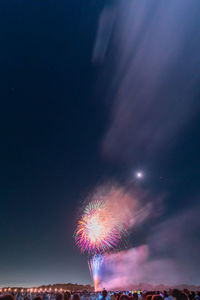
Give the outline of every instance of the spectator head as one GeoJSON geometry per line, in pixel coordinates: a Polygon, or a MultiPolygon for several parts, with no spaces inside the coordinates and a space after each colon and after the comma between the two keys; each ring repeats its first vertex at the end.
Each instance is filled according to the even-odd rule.
{"type": "Polygon", "coordinates": [[[78,294],[74,294],[73,299],[74,300],[80,300],[80,298],[78,294]]]}
{"type": "Polygon", "coordinates": [[[63,300],[63,295],[59,293],[59,294],[56,295],[56,300],[63,300]]]}
{"type": "Polygon", "coordinates": [[[180,297],[181,292],[177,289],[173,289],[172,293],[173,294],[171,295],[177,299],[181,298],[180,297]]]}
{"type": "Polygon", "coordinates": [[[130,300],[130,298],[126,295],[122,294],[119,299],[122,300],[130,300]]]}
{"type": "Polygon", "coordinates": [[[72,295],[68,292],[65,292],[64,295],[64,300],[69,300],[71,296],[72,295]]]}
{"type": "Polygon", "coordinates": [[[156,296],[155,294],[152,298],[152,300],[163,300],[162,296],[156,294],[156,296]]]}
{"type": "Polygon", "coordinates": [[[102,295],[104,300],[106,298],[108,294],[107,290],[103,290],[102,295]]]}
{"type": "Polygon", "coordinates": [[[151,300],[152,299],[152,295],[147,294],[146,296],[146,300],[151,300]]]}
{"type": "Polygon", "coordinates": [[[119,300],[122,294],[120,291],[117,296],[117,300],[119,300]]]}
{"type": "Polygon", "coordinates": [[[133,300],[138,300],[138,294],[137,293],[133,293],[133,297],[132,295],[133,300]]]}
{"type": "Polygon", "coordinates": [[[180,293],[180,295],[179,299],[182,300],[188,300],[188,296],[184,293],[180,293]]]}
{"type": "Polygon", "coordinates": [[[33,299],[35,300],[42,300],[41,297],[38,296],[33,299]]]}
{"type": "Polygon", "coordinates": [[[168,292],[166,291],[164,291],[164,298],[167,298],[168,296],[168,292]]]}
{"type": "Polygon", "coordinates": [[[191,294],[190,293],[188,289],[184,289],[184,293],[187,295],[191,294]]]}

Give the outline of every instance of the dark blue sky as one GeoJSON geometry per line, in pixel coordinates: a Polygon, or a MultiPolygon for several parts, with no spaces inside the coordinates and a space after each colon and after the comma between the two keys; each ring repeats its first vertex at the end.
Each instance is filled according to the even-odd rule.
{"type": "Polygon", "coordinates": [[[1,80],[1,115],[0,119],[1,127],[1,145],[0,149],[1,159],[0,167],[1,187],[1,217],[0,226],[1,246],[0,263],[1,267],[0,276],[0,284],[64,282],[86,282],[90,281],[86,258],[82,257],[74,245],[73,234],[77,207],[81,198],[92,186],[106,174],[112,173],[114,168],[102,160],[99,155],[98,144],[103,132],[105,116],[103,109],[103,103],[97,103],[91,97],[91,90],[94,72],[91,62],[91,57],[98,18],[102,5],[102,1],[8,1],[2,1],[0,10],[1,14],[1,48],[0,52],[1,66],[0,76],[1,80]]]}
{"type": "MultiPolygon", "coordinates": [[[[74,243],[73,235],[77,212],[81,202],[96,185],[106,181],[115,179],[120,182],[129,177],[132,171],[142,166],[148,174],[144,187],[150,189],[152,194],[167,193],[165,216],[173,215],[183,208],[198,202],[200,172],[199,147],[200,120],[198,111],[179,133],[176,137],[176,141],[171,148],[165,148],[162,153],[150,160],[139,152],[135,154],[140,159],[131,161],[113,159],[103,154],[101,145],[109,124],[110,107],[101,96],[95,94],[96,79],[103,68],[92,64],[92,55],[99,16],[105,4],[103,0],[19,1],[10,0],[0,2],[0,35],[1,39],[0,56],[0,136],[1,140],[0,155],[0,195],[1,207],[0,230],[1,243],[0,250],[0,286],[9,285],[33,285],[46,283],[69,282],[89,283],[90,279],[86,256],[81,255],[74,243]]],[[[195,101],[199,102],[199,89],[195,89],[195,101]]]]}

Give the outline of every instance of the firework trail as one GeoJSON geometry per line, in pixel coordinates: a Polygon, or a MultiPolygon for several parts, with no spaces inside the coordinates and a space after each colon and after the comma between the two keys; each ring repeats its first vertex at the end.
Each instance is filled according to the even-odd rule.
{"type": "Polygon", "coordinates": [[[100,254],[96,255],[94,255],[89,261],[88,263],[91,275],[93,279],[94,289],[96,291],[98,291],[99,283],[99,271],[104,259],[104,257],[100,254]]]}

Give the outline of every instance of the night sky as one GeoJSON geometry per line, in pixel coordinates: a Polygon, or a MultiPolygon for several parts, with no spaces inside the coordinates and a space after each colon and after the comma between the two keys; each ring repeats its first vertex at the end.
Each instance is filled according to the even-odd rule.
{"type": "MultiPolygon", "coordinates": [[[[150,92],[146,77],[138,75],[145,85],[135,82],[136,94],[127,82],[128,95],[133,95],[126,108],[120,107],[126,87],[120,78],[116,79],[110,90],[111,76],[118,72],[118,59],[123,53],[123,49],[113,51],[115,46],[110,44],[106,60],[94,63],[92,58],[98,27],[99,17],[105,9],[106,1],[101,0],[19,1],[0,1],[0,35],[1,39],[0,58],[0,129],[1,146],[0,151],[0,191],[1,207],[0,230],[0,286],[33,285],[70,282],[77,283],[91,283],[87,262],[87,255],[82,255],[75,245],[73,236],[78,212],[82,202],[95,187],[105,182],[114,181],[123,184],[129,180],[137,169],[143,169],[145,176],[140,188],[148,190],[152,198],[164,194],[164,210],[155,223],[175,217],[181,212],[187,212],[192,207],[198,213],[200,170],[199,151],[200,147],[199,84],[200,65],[199,52],[200,47],[199,20],[199,3],[194,1],[191,10],[193,21],[176,32],[187,38],[173,58],[169,56],[170,64],[168,69],[160,70],[164,73],[169,72],[162,79],[156,101],[165,101],[174,97],[181,101],[165,109],[166,116],[156,102],[153,110],[149,108],[150,118],[137,107],[138,119],[135,123],[131,121],[134,117],[134,108],[127,115],[127,108],[131,100],[140,103],[138,90],[147,88],[150,92]],[[145,123],[147,118],[147,124],[154,124],[148,140],[145,135],[143,140],[139,139],[138,123],[145,123]],[[162,137],[152,143],[151,150],[147,146],[152,139],[152,132],[160,123],[164,133],[162,137]],[[123,124],[118,122],[118,111],[122,112],[120,119],[127,120],[129,130],[123,124]],[[112,90],[116,83],[123,88],[117,94],[112,90]],[[179,111],[179,104],[184,114],[172,113],[175,106],[179,111]],[[116,133],[117,124],[121,124],[121,130],[116,133]],[[168,131],[169,124],[177,124],[168,131]],[[158,125],[152,122],[158,117],[158,125]],[[185,91],[185,84],[189,82],[188,87],[185,91]]],[[[143,243],[147,235],[145,226],[130,237],[130,246],[143,243]]],[[[199,231],[193,231],[194,235],[193,245],[196,249],[200,246],[199,231]]],[[[154,18],[155,23],[159,22],[151,8],[145,16],[146,20],[154,18]]],[[[148,62],[140,59],[135,65],[140,71],[148,62]]],[[[119,28],[115,25],[110,43],[114,43],[119,28]]],[[[198,274],[190,279],[195,283],[200,283],[198,274]]],[[[145,55],[151,55],[151,42],[145,55]]],[[[147,34],[143,26],[140,32],[141,36],[147,34]]],[[[173,44],[173,39],[170,35],[165,38],[173,44]]],[[[122,75],[126,78],[127,63],[122,75]]],[[[129,46],[125,38],[123,47],[129,46]]],[[[184,19],[188,17],[183,10],[184,19]]],[[[151,2],[155,9],[155,0],[151,2]]],[[[195,229],[200,225],[197,221],[195,229]]],[[[189,248],[188,255],[193,251],[189,248]]],[[[132,48],[133,53],[138,49],[132,48]]],[[[181,22],[182,15],[177,22],[181,22]]],[[[109,5],[114,5],[110,0],[109,5]]]]}

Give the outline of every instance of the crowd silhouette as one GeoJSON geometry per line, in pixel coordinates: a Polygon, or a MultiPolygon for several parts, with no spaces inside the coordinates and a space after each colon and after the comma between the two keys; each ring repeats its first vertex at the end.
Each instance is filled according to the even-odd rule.
{"type": "Polygon", "coordinates": [[[135,292],[125,291],[115,291],[117,292],[103,290],[102,292],[89,292],[85,291],[77,293],[78,292],[71,292],[67,291],[63,292],[45,292],[31,293],[26,291],[24,292],[19,291],[15,292],[9,291],[11,292],[0,292],[0,300],[90,300],[88,299],[95,300],[154,300],[200,300],[200,292],[186,290],[171,289],[167,291],[139,291],[135,292]]]}

